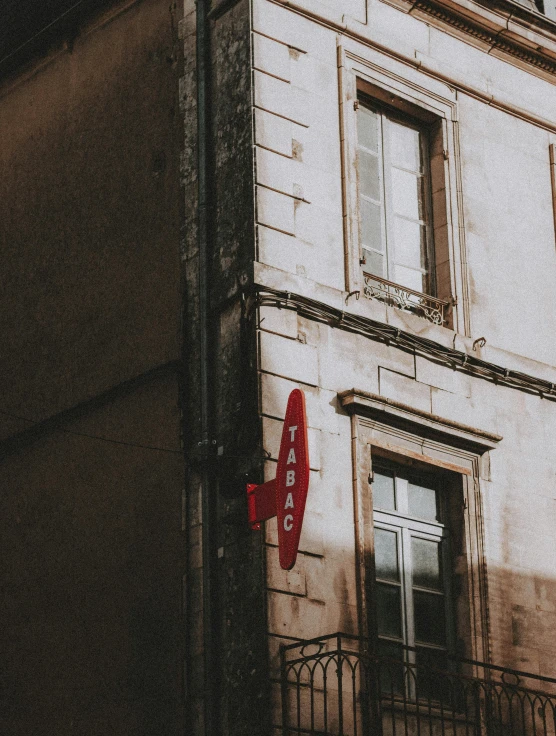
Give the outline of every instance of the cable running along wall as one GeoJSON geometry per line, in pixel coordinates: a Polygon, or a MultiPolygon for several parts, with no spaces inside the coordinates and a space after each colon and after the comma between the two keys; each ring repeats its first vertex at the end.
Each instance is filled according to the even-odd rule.
{"type": "Polygon", "coordinates": [[[454,370],[459,370],[504,386],[537,394],[542,398],[556,400],[556,384],[533,376],[485,361],[461,351],[448,348],[427,338],[421,337],[383,323],[334,308],[322,302],[290,292],[284,292],[264,287],[256,287],[252,296],[251,310],[258,306],[272,306],[278,308],[295,310],[301,316],[328,324],[335,327],[386,343],[445,364],[454,370]]]}

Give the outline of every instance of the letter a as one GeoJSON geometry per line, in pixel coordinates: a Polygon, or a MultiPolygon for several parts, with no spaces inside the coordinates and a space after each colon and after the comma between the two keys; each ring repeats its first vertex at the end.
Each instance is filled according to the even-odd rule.
{"type": "Polygon", "coordinates": [[[287,464],[294,463],[296,463],[296,459],[295,452],[294,448],[292,447],[289,452],[289,453],[286,465],[287,464]]]}
{"type": "Polygon", "coordinates": [[[290,486],[294,485],[295,481],[295,471],[293,470],[288,470],[286,474],[286,486],[290,486]]]}
{"type": "Polygon", "coordinates": [[[287,496],[286,502],[284,508],[284,509],[293,508],[294,508],[293,497],[291,492],[289,492],[287,496]]]}

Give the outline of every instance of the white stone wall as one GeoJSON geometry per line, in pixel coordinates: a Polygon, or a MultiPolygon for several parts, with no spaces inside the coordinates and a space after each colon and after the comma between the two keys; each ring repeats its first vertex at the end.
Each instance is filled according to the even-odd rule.
{"type": "MultiPolygon", "coordinates": [[[[292,0],[287,5],[269,0],[253,0],[258,255],[254,278],[258,284],[299,294],[400,328],[513,370],[556,382],[555,308],[556,255],[548,145],[556,141],[554,80],[491,54],[465,39],[379,0],[292,0]],[[453,243],[452,264],[458,300],[457,332],[365,299],[347,298],[341,119],[338,61],[338,46],[360,59],[378,74],[383,69],[406,84],[452,101],[460,178],[451,170],[453,243]],[[472,345],[479,336],[487,340],[483,348],[472,345]],[[319,14],[333,25],[316,21],[319,14]]],[[[279,570],[275,520],[266,524],[268,551],[269,629],[273,653],[279,637],[312,637],[340,630],[357,632],[352,444],[350,419],[339,405],[337,394],[353,387],[380,395],[432,414],[504,436],[498,447],[489,453],[490,469],[479,479],[484,515],[492,661],[556,677],[556,545],[553,538],[556,525],[556,403],[450,369],[393,347],[297,316],[294,310],[261,309],[260,350],[261,404],[265,447],[276,459],[287,396],[297,386],[306,393],[311,451],[311,482],[298,562],[291,573],[279,570]]],[[[268,479],[275,474],[275,461],[268,461],[268,479]]]]}

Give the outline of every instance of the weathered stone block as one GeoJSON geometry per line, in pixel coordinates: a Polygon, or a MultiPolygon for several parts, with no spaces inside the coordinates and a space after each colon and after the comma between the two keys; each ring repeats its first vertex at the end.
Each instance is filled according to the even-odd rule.
{"type": "Polygon", "coordinates": [[[309,125],[309,112],[307,108],[307,92],[293,87],[287,82],[281,80],[259,71],[254,71],[255,93],[255,103],[257,107],[276,114],[302,125],[309,125]]]}
{"type": "Polygon", "coordinates": [[[260,337],[261,353],[261,370],[312,385],[318,385],[318,357],[317,350],[312,346],[304,344],[296,340],[291,340],[269,333],[261,333],[260,337]]]}
{"type": "Polygon", "coordinates": [[[279,563],[278,548],[267,545],[267,587],[272,590],[280,591],[295,595],[305,596],[307,592],[306,573],[306,561],[310,559],[307,556],[299,555],[294,568],[288,571],[280,569],[279,563]]]}
{"type": "Polygon", "coordinates": [[[254,68],[276,77],[285,81],[290,81],[290,55],[288,46],[262,35],[255,33],[253,36],[253,46],[254,68]]]}
{"type": "Polygon", "coordinates": [[[457,371],[445,364],[436,363],[420,356],[416,356],[415,362],[416,370],[416,380],[421,383],[447,391],[451,393],[467,397],[471,397],[471,378],[463,372],[457,371]]]}
{"type": "Polygon", "coordinates": [[[272,113],[259,109],[255,109],[255,142],[260,146],[288,157],[292,157],[292,148],[293,126],[291,122],[272,113]]]}
{"type": "Polygon", "coordinates": [[[427,412],[431,412],[431,391],[430,387],[420,383],[406,376],[381,367],[379,370],[379,380],[380,394],[388,398],[404,403],[427,412]]]}
{"type": "Polygon", "coordinates": [[[288,234],[293,235],[295,231],[294,218],[294,202],[293,198],[279,193],[267,188],[258,186],[257,189],[257,214],[259,223],[288,234]]]}
{"type": "Polygon", "coordinates": [[[259,325],[262,331],[270,332],[291,338],[297,338],[298,332],[298,323],[297,314],[294,310],[280,309],[269,306],[261,306],[259,309],[259,325]]]}

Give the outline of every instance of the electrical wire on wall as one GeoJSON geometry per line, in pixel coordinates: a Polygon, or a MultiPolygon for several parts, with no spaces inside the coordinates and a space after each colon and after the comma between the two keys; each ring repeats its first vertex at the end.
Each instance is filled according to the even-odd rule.
{"type": "Polygon", "coordinates": [[[386,343],[442,363],[455,370],[459,370],[504,386],[537,394],[542,398],[556,400],[556,384],[518,371],[511,370],[460,351],[446,347],[434,341],[377,321],[348,312],[339,310],[324,303],[301,295],[264,287],[255,287],[251,297],[250,309],[260,306],[273,306],[277,308],[295,310],[301,316],[328,324],[335,327],[386,343]]]}

